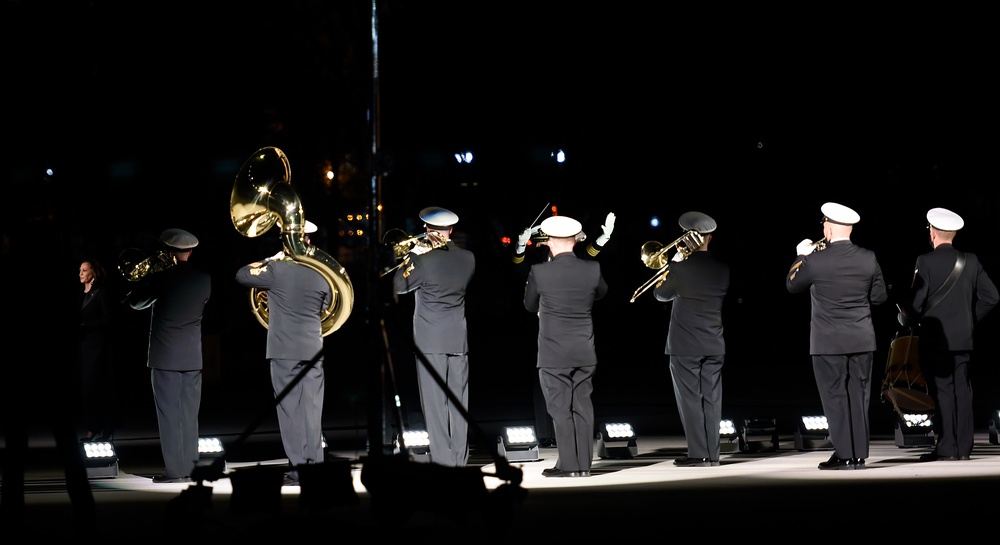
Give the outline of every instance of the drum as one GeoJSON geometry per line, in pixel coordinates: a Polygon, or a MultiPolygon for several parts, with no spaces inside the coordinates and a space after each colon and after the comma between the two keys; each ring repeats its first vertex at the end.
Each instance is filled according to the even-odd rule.
{"type": "Polygon", "coordinates": [[[930,394],[928,385],[921,372],[919,361],[919,337],[915,335],[901,335],[897,334],[890,346],[881,393],[883,403],[891,403],[894,411],[902,418],[905,413],[927,413],[935,411],[935,404],[930,394]]]}

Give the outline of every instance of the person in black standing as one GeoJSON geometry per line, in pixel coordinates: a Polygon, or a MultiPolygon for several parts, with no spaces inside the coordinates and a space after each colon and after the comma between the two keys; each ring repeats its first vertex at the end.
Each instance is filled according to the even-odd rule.
{"type": "Polygon", "coordinates": [[[173,228],[162,232],[159,239],[164,248],[153,259],[162,265],[153,268],[127,297],[127,303],[135,310],[152,309],[150,323],[147,366],[151,369],[151,382],[157,417],[161,448],[165,471],[152,479],[154,483],[178,483],[191,482],[191,474],[199,458],[198,444],[199,434],[198,419],[201,401],[203,360],[202,347],[202,324],[205,308],[211,295],[211,276],[206,272],[196,268],[188,261],[199,242],[189,231],[173,228]]]}
{"type": "Polygon", "coordinates": [[[723,302],[729,287],[730,273],[729,266],[710,254],[708,248],[717,225],[712,217],[693,210],[679,217],[679,225],[687,232],[694,232],[701,241],[701,246],[678,249],[664,279],[653,289],[657,301],[672,303],[665,352],[669,358],[669,366],[676,401],[687,444],[687,456],[673,461],[676,466],[719,466],[720,447],[720,424],[722,416],[722,371],[726,351],[722,314],[723,302]]]}
{"type": "MultiPolygon", "coordinates": [[[[242,286],[267,290],[268,320],[265,357],[270,360],[270,376],[275,399],[284,394],[277,402],[277,415],[282,444],[290,466],[282,485],[299,486],[299,465],[324,463],[322,420],[325,397],[323,315],[332,300],[331,286],[320,273],[286,255],[284,249],[267,260],[254,262],[242,267],[236,272],[235,279],[242,286]]],[[[306,246],[311,244],[308,235],[317,228],[307,221],[302,234],[282,232],[283,237],[301,236],[306,246]]],[[[295,247],[287,243],[283,246],[291,250],[295,247]]]]}
{"type": "Polygon", "coordinates": [[[964,225],[964,220],[957,214],[945,208],[933,208],[926,213],[932,251],[917,257],[907,308],[900,311],[899,320],[902,325],[919,324],[919,357],[922,372],[930,377],[930,394],[935,403],[934,420],[938,438],[934,451],[921,455],[920,461],[951,460],[970,460],[974,442],[973,393],[971,375],[975,326],[999,303],[998,291],[975,254],[957,250],[953,245],[954,236],[964,225]]]}
{"type": "Polygon", "coordinates": [[[97,259],[85,259],[80,262],[78,274],[83,289],[80,295],[79,334],[79,357],[81,393],[83,405],[82,418],[86,433],[81,442],[97,440],[105,441],[112,439],[115,427],[113,416],[114,374],[114,361],[112,346],[117,301],[111,292],[112,288],[107,282],[104,269],[97,259]]]}
{"type": "Polygon", "coordinates": [[[827,202],[821,206],[824,239],[814,243],[808,239],[802,240],[796,247],[797,256],[786,276],[786,288],[791,293],[809,292],[811,301],[810,338],[810,351],[815,379],[834,451],[829,460],[818,465],[820,470],[864,469],[870,446],[869,410],[873,356],[877,344],[871,314],[871,306],[885,303],[888,295],[881,268],[873,252],[852,243],[850,237],[854,225],[860,221],[860,216],[852,209],[837,203],[827,202]]]}
{"type": "Polygon", "coordinates": [[[540,230],[547,235],[551,256],[549,261],[532,265],[525,285],[524,306],[529,312],[536,313],[539,320],[537,342],[538,351],[536,364],[547,410],[553,420],[558,458],[554,467],[543,470],[543,475],[550,477],[590,477],[594,445],[594,408],[592,400],[593,380],[598,362],[594,332],[593,313],[594,302],[604,297],[608,290],[599,262],[580,259],[572,252],[576,243],[585,239],[580,221],[564,216],[554,216],[542,221],[540,230]]]}
{"type": "Polygon", "coordinates": [[[420,211],[419,217],[423,221],[429,243],[416,245],[404,259],[404,263],[394,274],[393,282],[396,295],[414,293],[413,338],[416,350],[423,361],[417,362],[417,379],[421,405],[429,441],[430,462],[443,466],[463,467],[467,464],[469,455],[467,410],[469,401],[469,353],[466,316],[466,292],[475,271],[474,253],[456,245],[450,237],[459,218],[453,211],[438,207],[429,207],[420,211]],[[444,383],[439,383],[435,375],[444,383]]]}

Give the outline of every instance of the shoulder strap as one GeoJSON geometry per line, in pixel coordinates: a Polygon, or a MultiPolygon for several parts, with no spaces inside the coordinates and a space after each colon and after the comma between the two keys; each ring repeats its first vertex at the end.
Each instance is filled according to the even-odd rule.
{"type": "Polygon", "coordinates": [[[924,314],[939,303],[951,290],[961,273],[964,267],[965,261],[965,254],[959,251],[955,264],[951,273],[945,281],[930,297],[928,307],[925,309],[924,314]]]}

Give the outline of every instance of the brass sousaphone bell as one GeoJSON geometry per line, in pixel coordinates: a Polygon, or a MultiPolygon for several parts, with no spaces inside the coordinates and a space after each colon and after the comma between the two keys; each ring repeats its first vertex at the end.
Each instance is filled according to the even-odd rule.
{"type": "MultiPolygon", "coordinates": [[[[265,147],[256,151],[243,165],[237,176],[232,189],[230,207],[232,223],[238,232],[247,237],[256,237],[263,234],[276,224],[280,226],[284,259],[310,268],[319,273],[330,286],[332,296],[330,305],[324,311],[322,319],[322,335],[326,336],[340,328],[348,318],[353,308],[354,294],[353,285],[345,269],[331,256],[307,242],[305,235],[305,217],[299,197],[290,185],[290,165],[284,152],[274,147],[265,147]]],[[[250,288],[250,306],[257,320],[266,328],[269,320],[266,289],[250,288]]]]}

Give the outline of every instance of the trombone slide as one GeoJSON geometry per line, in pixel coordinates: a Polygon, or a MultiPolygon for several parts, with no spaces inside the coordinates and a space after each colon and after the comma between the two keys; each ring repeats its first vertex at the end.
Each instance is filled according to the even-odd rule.
{"type": "Polygon", "coordinates": [[[657,273],[636,290],[630,300],[631,304],[641,295],[653,286],[659,286],[666,278],[669,273],[669,263],[663,266],[657,273]]]}

